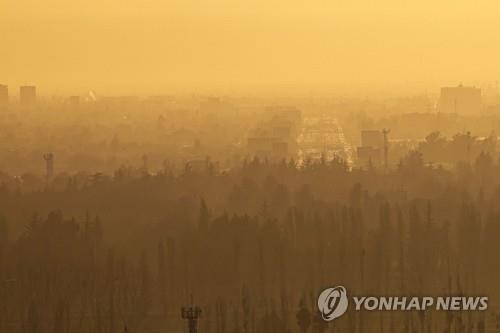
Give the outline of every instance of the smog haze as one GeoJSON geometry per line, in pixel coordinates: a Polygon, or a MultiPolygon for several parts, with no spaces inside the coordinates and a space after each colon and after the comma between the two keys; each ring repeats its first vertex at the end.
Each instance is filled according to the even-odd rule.
{"type": "Polygon", "coordinates": [[[0,22],[2,49],[0,56],[0,70],[3,80],[13,85],[34,84],[45,88],[39,93],[77,93],[91,88],[107,93],[136,93],[197,92],[236,93],[302,91],[325,94],[333,89],[345,93],[369,93],[373,91],[396,92],[423,91],[464,81],[477,85],[494,80],[494,73],[500,72],[500,43],[499,2],[494,0],[464,1],[304,1],[263,0],[239,2],[226,0],[200,1],[79,0],[70,2],[61,0],[0,0],[0,22]]]}

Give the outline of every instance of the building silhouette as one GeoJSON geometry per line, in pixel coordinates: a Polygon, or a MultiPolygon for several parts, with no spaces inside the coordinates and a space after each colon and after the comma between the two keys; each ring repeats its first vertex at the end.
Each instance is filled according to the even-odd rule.
{"type": "Polygon", "coordinates": [[[31,105],[35,103],[36,101],[36,87],[34,86],[21,86],[20,89],[20,103],[23,105],[31,105]]]}
{"type": "Polygon", "coordinates": [[[357,148],[358,165],[363,166],[371,165],[374,166],[380,166],[382,163],[382,152],[384,148],[384,135],[382,131],[378,130],[361,130],[361,146],[357,148]]]}
{"type": "Polygon", "coordinates": [[[384,143],[384,139],[383,134],[380,130],[362,130],[361,135],[362,146],[365,147],[369,147],[382,148],[384,143]]]}
{"type": "Polygon", "coordinates": [[[69,101],[69,105],[73,108],[78,108],[80,104],[80,96],[70,96],[68,100],[69,101]]]}
{"type": "Polygon", "coordinates": [[[6,85],[0,85],[0,105],[2,104],[6,104],[8,101],[8,86],[6,85]]]}
{"type": "Polygon", "coordinates": [[[460,84],[458,87],[445,87],[441,88],[439,104],[439,111],[445,113],[470,114],[479,114],[481,107],[481,88],[467,87],[460,84]]]}

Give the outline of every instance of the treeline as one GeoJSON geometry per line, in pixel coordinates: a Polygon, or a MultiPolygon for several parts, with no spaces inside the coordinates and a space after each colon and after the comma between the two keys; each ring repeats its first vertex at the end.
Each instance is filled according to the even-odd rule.
{"type": "Polygon", "coordinates": [[[500,267],[498,263],[500,224],[500,194],[496,181],[500,166],[492,160],[488,168],[491,175],[487,179],[477,162],[449,171],[425,163],[420,153],[412,152],[393,170],[352,170],[340,159],[310,163],[298,169],[293,161],[274,164],[256,160],[246,162],[238,169],[217,173],[212,167],[196,171],[188,169],[177,175],[166,171],[156,174],[121,172],[119,177],[102,175],[85,184],[72,183],[70,187],[57,190],[48,185],[43,191],[27,193],[5,186],[0,195],[4,216],[0,223],[0,328],[2,332],[173,332],[181,329],[180,307],[193,302],[201,307],[200,331],[218,333],[241,332],[382,332],[389,331],[422,332],[480,332],[495,325],[494,315],[498,309],[500,267]],[[491,307],[486,312],[440,313],[436,312],[404,313],[351,312],[327,326],[317,318],[316,297],[323,288],[343,284],[351,295],[488,295],[491,307]]]}
{"type": "Polygon", "coordinates": [[[474,136],[469,132],[456,134],[450,138],[443,136],[440,132],[436,131],[426,136],[424,141],[419,144],[418,150],[421,151],[426,161],[438,164],[455,164],[459,162],[469,162],[478,161],[475,163],[488,163],[492,164],[497,155],[496,151],[496,147],[498,139],[495,132],[490,133],[489,137],[479,138],[474,136]],[[489,159],[492,161],[485,161],[489,159]]]}
{"type": "MultiPolygon", "coordinates": [[[[153,224],[168,218],[193,223],[200,198],[204,198],[215,214],[229,213],[257,215],[263,211],[275,218],[281,218],[290,206],[307,207],[337,203],[348,203],[350,192],[355,184],[361,184],[366,195],[383,197],[395,201],[418,199],[458,202],[463,193],[473,197],[490,197],[496,193],[500,169],[500,165],[493,155],[484,152],[472,161],[459,163],[452,168],[444,168],[437,164],[430,164],[419,151],[410,151],[395,167],[388,170],[367,167],[363,169],[351,169],[339,158],[329,161],[307,162],[299,167],[293,160],[273,163],[256,159],[245,161],[233,169],[221,170],[216,163],[207,158],[205,165],[195,169],[188,167],[181,170],[172,169],[167,163],[163,169],[154,172],[125,166],[118,169],[112,174],[98,173],[57,174],[49,180],[32,175],[14,176],[0,174],[0,210],[12,223],[12,233],[16,238],[22,230],[21,226],[35,213],[45,215],[55,209],[61,209],[68,215],[83,219],[87,211],[101,215],[107,222],[105,227],[114,231],[110,234],[122,240],[134,234],[146,224],[153,224]]],[[[436,210],[436,214],[448,213],[448,206],[444,203],[436,210]]]]}

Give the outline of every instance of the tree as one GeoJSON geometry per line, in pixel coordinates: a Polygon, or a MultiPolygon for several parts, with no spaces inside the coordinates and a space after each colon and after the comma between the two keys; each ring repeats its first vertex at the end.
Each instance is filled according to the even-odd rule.
{"type": "Polygon", "coordinates": [[[302,333],[306,333],[308,330],[311,324],[311,314],[308,308],[306,307],[304,298],[303,300],[302,298],[299,304],[299,309],[296,315],[297,323],[302,333]]]}

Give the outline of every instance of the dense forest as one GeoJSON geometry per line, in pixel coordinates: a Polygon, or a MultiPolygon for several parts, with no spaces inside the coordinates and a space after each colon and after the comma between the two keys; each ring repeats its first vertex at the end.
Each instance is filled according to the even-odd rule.
{"type": "Polygon", "coordinates": [[[221,172],[208,157],[204,169],[175,172],[166,167],[158,173],[123,166],[113,174],[92,174],[57,175],[51,179],[21,179],[3,174],[0,192],[0,332],[45,332],[150,332],[183,331],[180,307],[194,303],[203,309],[198,328],[203,332],[378,332],[489,332],[497,326],[500,268],[498,263],[500,224],[500,189],[497,184],[500,166],[489,154],[483,153],[472,163],[461,162],[450,170],[426,163],[419,151],[411,151],[395,168],[387,170],[374,168],[352,169],[339,158],[306,163],[298,168],[293,160],[273,163],[256,159],[245,161],[237,168],[221,172]],[[411,313],[353,312],[328,325],[319,319],[315,303],[318,293],[327,286],[342,285],[353,295],[489,295],[489,309],[484,312],[419,312],[411,313]]]}

